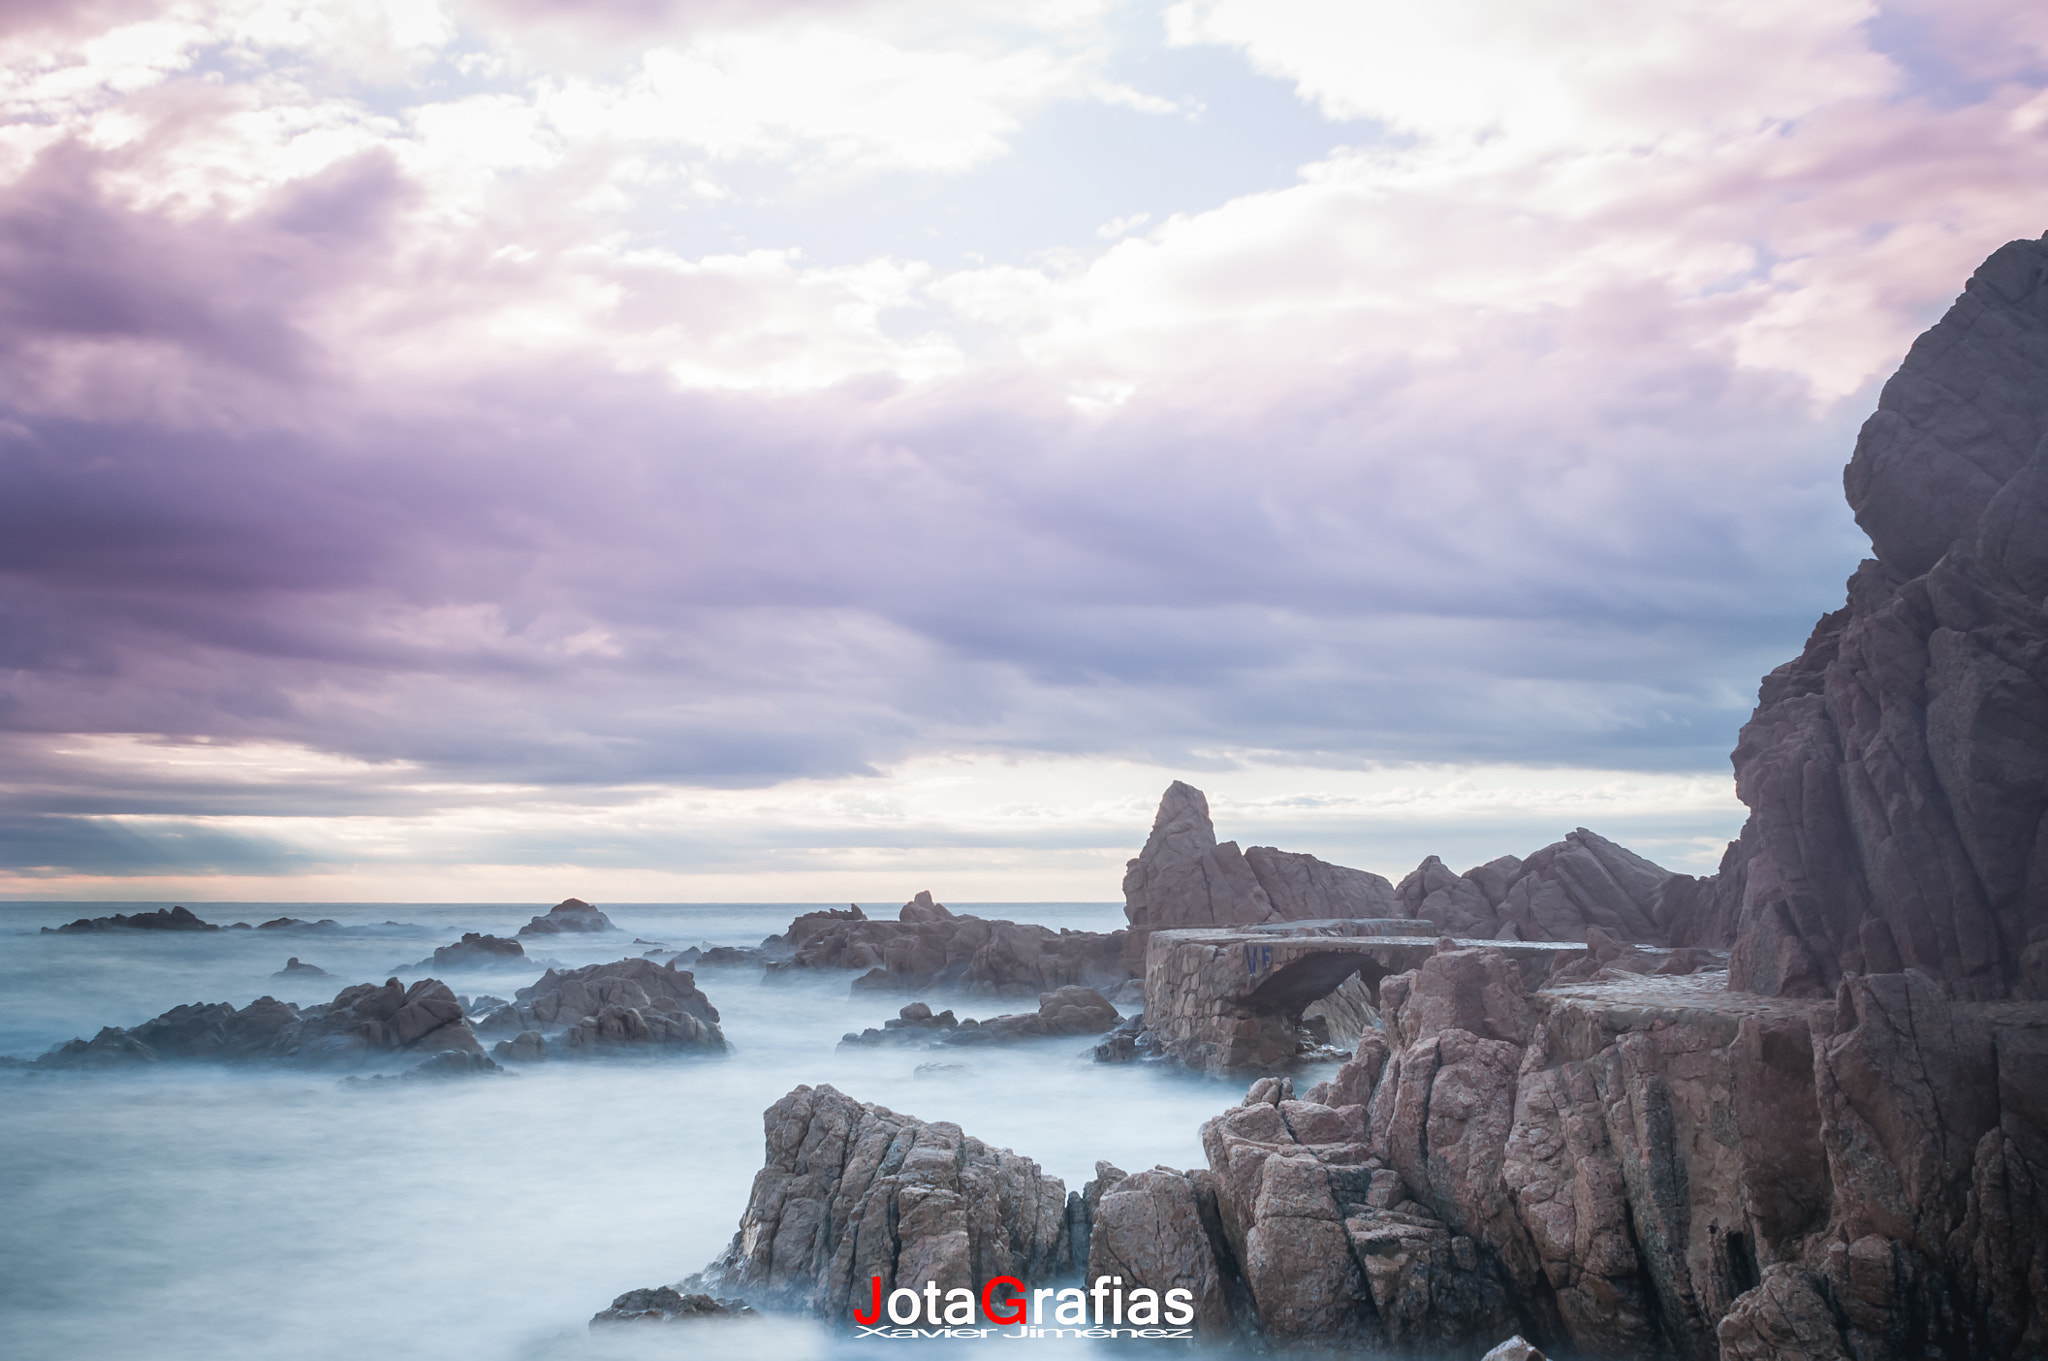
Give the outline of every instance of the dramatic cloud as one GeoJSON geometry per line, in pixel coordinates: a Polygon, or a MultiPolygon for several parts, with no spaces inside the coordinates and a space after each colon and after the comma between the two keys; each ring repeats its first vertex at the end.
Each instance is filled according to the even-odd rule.
{"type": "Polygon", "coordinates": [[[1203,771],[1225,807],[1277,807],[1287,779],[1339,812],[1258,825],[1385,871],[1482,833],[1517,852],[1597,815],[1696,869],[1734,822],[1724,762],[1760,674],[1790,655],[1865,547],[1840,500],[1839,470],[1877,384],[1990,248],[2048,225],[2048,26],[2017,6],[1681,5],[1626,16],[1590,3],[1089,6],[379,4],[231,0],[11,12],[0,48],[0,842],[26,893],[257,875],[268,890],[369,864],[414,892],[504,892],[496,865],[673,876],[611,883],[754,896],[868,871],[830,848],[1036,892],[1110,896],[1154,781],[1203,771]],[[1216,159],[1199,208],[1152,192],[1129,129],[1216,159]],[[947,812],[919,772],[963,762],[992,810],[1007,778],[1050,814],[947,812]],[[1414,817],[1386,789],[1461,789],[1462,771],[1498,771],[1499,798],[1430,797],[1414,817]],[[830,831],[849,798],[895,808],[858,835],[830,831]]]}

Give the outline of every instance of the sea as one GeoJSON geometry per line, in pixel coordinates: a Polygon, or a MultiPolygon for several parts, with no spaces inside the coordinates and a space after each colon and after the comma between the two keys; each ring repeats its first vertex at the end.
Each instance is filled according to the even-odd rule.
{"type": "MultiPolygon", "coordinates": [[[[954,1050],[838,1047],[844,1033],[879,1025],[910,997],[852,993],[848,971],[769,981],[757,967],[696,969],[731,1047],[726,1056],[556,1060],[497,1075],[436,1082],[347,1082],[335,1071],[175,1062],[106,1071],[0,1070],[0,1353],[17,1361],[436,1361],[888,1357],[905,1347],[1130,1355],[1187,1343],[1077,1340],[856,1341],[840,1323],[790,1318],[590,1330],[587,1320],[627,1289],[675,1283],[711,1261],[732,1239],[764,1152],[762,1111],[799,1084],[824,1085],[1016,1150],[1078,1190],[1104,1159],[1126,1170],[1202,1166],[1199,1124],[1242,1097],[1242,1086],[1147,1065],[1098,1065],[1076,1037],[954,1050]],[[934,1061],[965,1068],[918,1075],[934,1061]]],[[[461,995],[509,997],[551,962],[574,967],[666,947],[755,945],[816,904],[601,904],[625,934],[531,938],[524,971],[433,971],[418,964],[469,930],[508,936],[547,904],[184,903],[210,923],[326,918],[365,930],[333,935],[254,931],[43,934],[41,929],[80,917],[153,910],[169,903],[0,903],[0,1054],[26,1059],[105,1026],[130,1026],[184,1002],[327,1001],[346,984],[438,976],[461,995]],[[279,976],[288,955],[334,977],[279,976]]],[[[952,903],[957,912],[1104,931],[1123,925],[1120,903],[952,903]]],[[[915,999],[977,1017],[1033,1008],[1034,1001],[929,993],[915,999]]]]}

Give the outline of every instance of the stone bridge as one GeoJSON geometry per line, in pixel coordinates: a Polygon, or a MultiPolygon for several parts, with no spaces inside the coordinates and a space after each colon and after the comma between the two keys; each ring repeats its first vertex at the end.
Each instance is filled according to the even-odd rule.
{"type": "MultiPolygon", "coordinates": [[[[1295,1057],[1302,1047],[1302,1010],[1356,974],[1363,980],[1377,1005],[1379,981],[1421,965],[1440,945],[1426,921],[1406,919],[1326,919],[1237,928],[1155,931],[1148,942],[1145,982],[1145,1022],[1168,1054],[1192,1069],[1216,1072],[1275,1068],[1295,1057]]],[[[1559,954],[1583,954],[1588,947],[1577,942],[1526,942],[1510,940],[1457,940],[1456,945],[1496,948],[1519,960],[1532,991],[1546,977],[1559,954]]]]}

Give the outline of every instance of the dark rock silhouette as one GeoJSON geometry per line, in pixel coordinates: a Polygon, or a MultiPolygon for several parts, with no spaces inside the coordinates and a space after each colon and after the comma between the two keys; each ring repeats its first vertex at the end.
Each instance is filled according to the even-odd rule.
{"type": "Polygon", "coordinates": [[[43,927],[41,934],[75,934],[110,931],[135,930],[178,931],[216,931],[224,928],[203,920],[182,905],[147,913],[117,914],[106,917],[78,919],[55,928],[43,927]]]}
{"type": "Polygon", "coordinates": [[[536,916],[518,930],[517,936],[527,936],[614,931],[618,929],[605,914],[592,905],[571,897],[556,905],[545,914],[536,916]]]}
{"type": "Polygon", "coordinates": [[[873,919],[856,906],[805,914],[795,919],[785,935],[770,938],[768,948],[784,957],[768,965],[770,975],[817,969],[864,969],[854,988],[896,993],[949,987],[977,995],[1030,996],[1068,986],[1105,987],[1129,977],[1122,961],[1123,933],[1076,932],[954,913],[922,891],[900,909],[897,922],[873,919]]]}

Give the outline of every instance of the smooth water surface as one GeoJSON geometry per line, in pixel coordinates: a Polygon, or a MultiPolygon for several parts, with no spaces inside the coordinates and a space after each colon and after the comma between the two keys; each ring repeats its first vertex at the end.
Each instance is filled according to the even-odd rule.
{"type": "MultiPolygon", "coordinates": [[[[733,1048],[728,1057],[555,1061],[501,1076],[439,1083],[344,1083],[332,1072],[178,1063],[115,1072],[0,1073],[0,1351],[36,1361],[358,1361],[362,1358],[802,1357],[858,1350],[835,1330],[794,1320],[588,1334],[586,1320],[625,1289],[674,1282],[713,1259],[732,1236],[763,1155],[761,1111],[798,1084],[825,1084],[1026,1154],[1076,1190],[1102,1158],[1127,1169],[1201,1165],[1198,1124],[1241,1096],[1241,1088],[1140,1066],[1095,1065],[1077,1038],[958,1050],[836,1049],[843,1032],[879,1024],[909,997],[850,996],[848,972],[766,983],[759,968],[696,970],[733,1048]],[[918,1078],[912,1070],[935,1059],[968,1070],[918,1078]]],[[[185,1001],[325,1001],[346,984],[428,976],[412,966],[468,929],[507,935],[546,905],[186,904],[210,922],[329,917],[356,927],[398,921],[378,933],[322,936],[265,932],[38,934],[41,926],[161,904],[0,904],[0,1053],[26,1058],[105,1025],[132,1025],[185,1001]],[[274,979],[289,954],[328,970],[333,980],[274,979]]],[[[528,953],[574,967],[667,946],[756,944],[809,905],[603,905],[626,935],[530,939],[528,953]]],[[[1061,927],[1110,930],[1123,923],[1119,904],[955,904],[956,909],[1061,927]]],[[[437,973],[460,994],[508,996],[539,976],[538,964],[524,970],[437,973]]],[[[929,995],[922,1000],[980,1017],[1031,1008],[1031,1000],[929,995]]]]}

